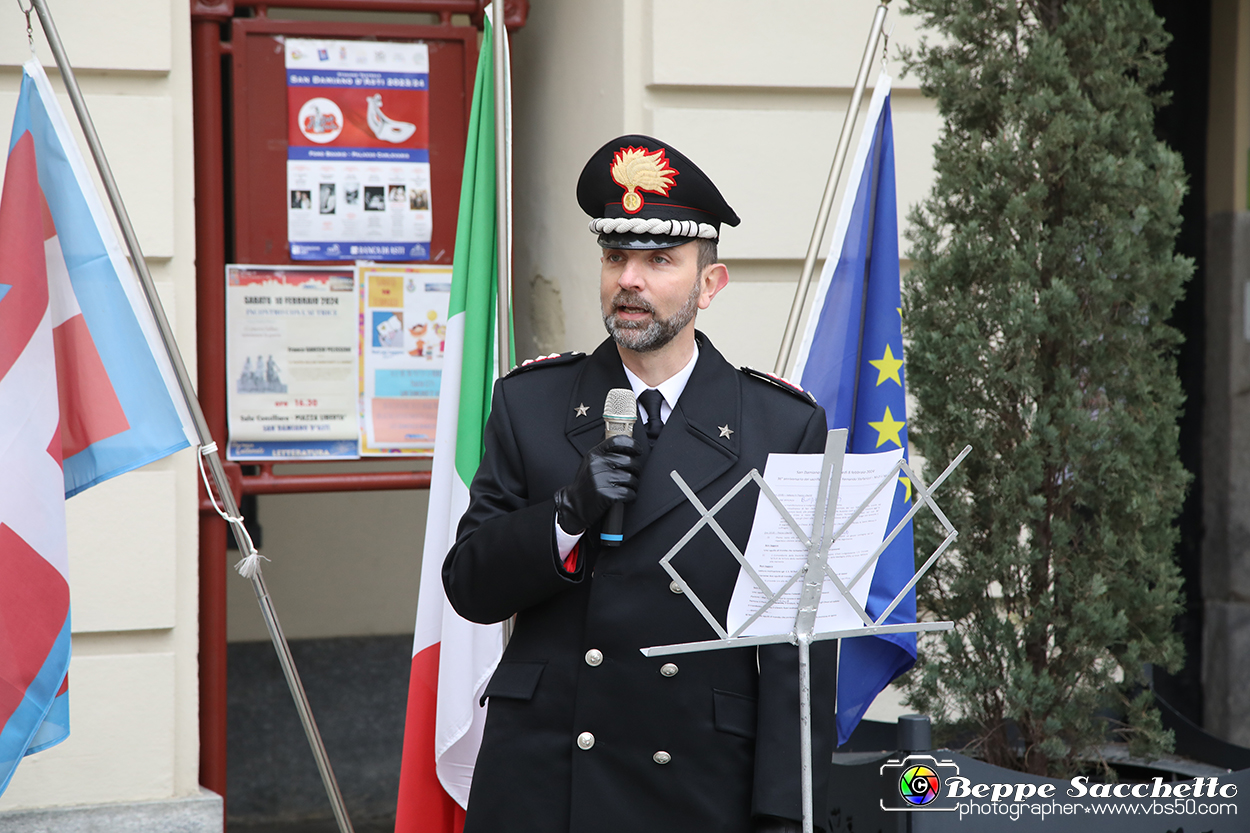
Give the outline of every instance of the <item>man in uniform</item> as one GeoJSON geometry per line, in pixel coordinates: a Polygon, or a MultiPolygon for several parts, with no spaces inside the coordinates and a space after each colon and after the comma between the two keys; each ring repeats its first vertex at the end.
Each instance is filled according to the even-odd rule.
{"type": "MultiPolygon", "coordinates": [[[[727,268],[715,258],[719,229],[740,221],[708,177],[675,148],[645,135],[616,138],[595,153],[583,170],[576,193],[601,244],[601,305],[609,337],[592,355],[567,354],[522,365],[495,385],[482,463],[471,485],[470,502],[442,571],[447,595],[460,615],[483,624],[516,616],[514,634],[485,692],[489,710],[467,810],[465,833],[660,833],[798,831],[801,812],[797,649],[788,644],[648,659],[639,648],[715,638],[713,630],[657,562],[700,518],[669,474],[675,469],[709,508],[752,468],[763,471],[769,452],[820,453],[825,447],[825,414],[806,393],[766,375],[731,367],[693,323],[728,281],[727,268]],[[640,407],[633,435],[604,439],[603,407],[610,389],[633,389],[640,407]],[[625,502],[620,544],[612,547],[600,539],[604,517],[614,502],[625,502]]],[[[714,532],[704,527],[671,563],[723,624],[739,567],[714,532]]],[[[813,645],[813,744],[815,822],[823,827],[832,749],[836,646],[829,642],[813,645]]],[[[741,550],[745,548],[754,511],[755,489],[745,489],[717,514],[717,521],[741,550]]]]}

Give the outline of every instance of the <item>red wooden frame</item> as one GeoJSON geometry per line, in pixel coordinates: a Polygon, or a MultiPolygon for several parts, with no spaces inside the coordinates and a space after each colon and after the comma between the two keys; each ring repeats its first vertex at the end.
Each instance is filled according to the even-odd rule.
{"type": "Polygon", "coordinates": [[[434,212],[430,263],[451,263],[458,212],[460,180],[476,65],[477,31],[470,27],[432,26],[388,26],[382,31],[376,25],[274,20],[266,18],[235,18],[231,25],[234,246],[234,260],[239,263],[290,264],[287,242],[286,176],[287,88],[283,54],[274,48],[274,36],[347,39],[384,39],[390,41],[425,41],[429,46],[431,80],[429,95],[431,186],[434,212]]]}
{"type": "MultiPolygon", "coordinates": [[[[284,187],[285,181],[286,93],[280,58],[277,85],[260,80],[262,98],[281,94],[281,103],[267,102],[282,120],[276,136],[263,137],[272,127],[262,114],[246,107],[258,62],[246,47],[249,37],[283,34],[312,37],[424,40],[457,49],[463,66],[455,71],[441,49],[431,48],[431,152],[435,221],[432,262],[451,262],[463,153],[477,53],[475,26],[480,28],[488,0],[189,0],[191,16],[195,175],[198,391],[208,426],[219,447],[227,445],[224,270],[227,262],[286,263],[284,187]],[[267,7],[436,13],[440,25],[351,24],[267,19],[267,7]],[[276,169],[280,178],[277,217],[282,226],[281,245],[265,249],[263,233],[274,220],[266,198],[234,200],[234,252],[227,251],[227,141],[261,179],[247,177],[244,165],[236,165],[232,182],[235,195],[266,188],[276,169]],[[228,139],[223,81],[224,60],[231,60],[234,105],[228,139]],[[464,103],[441,96],[438,79],[454,71],[464,80],[458,94],[464,103]],[[451,110],[463,114],[463,124],[445,123],[443,133],[433,131],[451,110]],[[452,15],[468,15],[474,27],[452,26],[452,15]],[[239,143],[240,128],[252,141],[251,146],[239,143]],[[248,235],[238,233],[244,219],[248,235]],[[271,148],[267,138],[282,139],[271,148]],[[256,220],[257,205],[264,219],[256,220]]],[[[200,784],[226,797],[226,633],[227,529],[201,488],[199,532],[200,784]]],[[[276,474],[271,463],[258,466],[258,473],[245,475],[237,463],[224,464],[237,501],[245,494],[265,494],[429,488],[430,472],[383,471],[343,474],[276,474]]],[[[529,0],[506,0],[504,19],[509,31],[525,25],[529,0]]],[[[301,463],[282,464],[297,469],[301,463]]]]}

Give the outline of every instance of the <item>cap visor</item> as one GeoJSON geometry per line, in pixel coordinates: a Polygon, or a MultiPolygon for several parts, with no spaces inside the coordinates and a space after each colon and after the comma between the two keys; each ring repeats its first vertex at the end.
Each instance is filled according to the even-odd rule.
{"type": "Polygon", "coordinates": [[[685,237],[675,237],[664,235],[638,234],[605,234],[599,234],[598,242],[602,249],[626,249],[639,250],[662,249],[676,247],[692,241],[697,238],[685,237]]]}

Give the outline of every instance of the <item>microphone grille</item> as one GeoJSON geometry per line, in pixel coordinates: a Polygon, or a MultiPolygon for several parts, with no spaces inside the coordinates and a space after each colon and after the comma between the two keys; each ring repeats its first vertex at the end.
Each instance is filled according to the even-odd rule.
{"type": "Polygon", "coordinates": [[[623,420],[637,420],[637,407],[635,397],[631,389],[618,388],[609,390],[606,398],[603,415],[605,419],[623,420]]]}

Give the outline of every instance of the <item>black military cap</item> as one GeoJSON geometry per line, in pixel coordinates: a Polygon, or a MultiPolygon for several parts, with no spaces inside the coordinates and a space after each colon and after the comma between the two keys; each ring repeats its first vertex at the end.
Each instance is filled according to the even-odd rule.
{"type": "Polygon", "coordinates": [[[598,243],[605,248],[636,249],[657,249],[674,247],[698,238],[718,240],[721,223],[736,227],[741,221],[713,183],[692,161],[672,146],[651,137],[636,134],[619,137],[604,145],[588,161],[579,178],[576,194],[580,207],[592,218],[589,229],[599,235],[598,243]]]}

